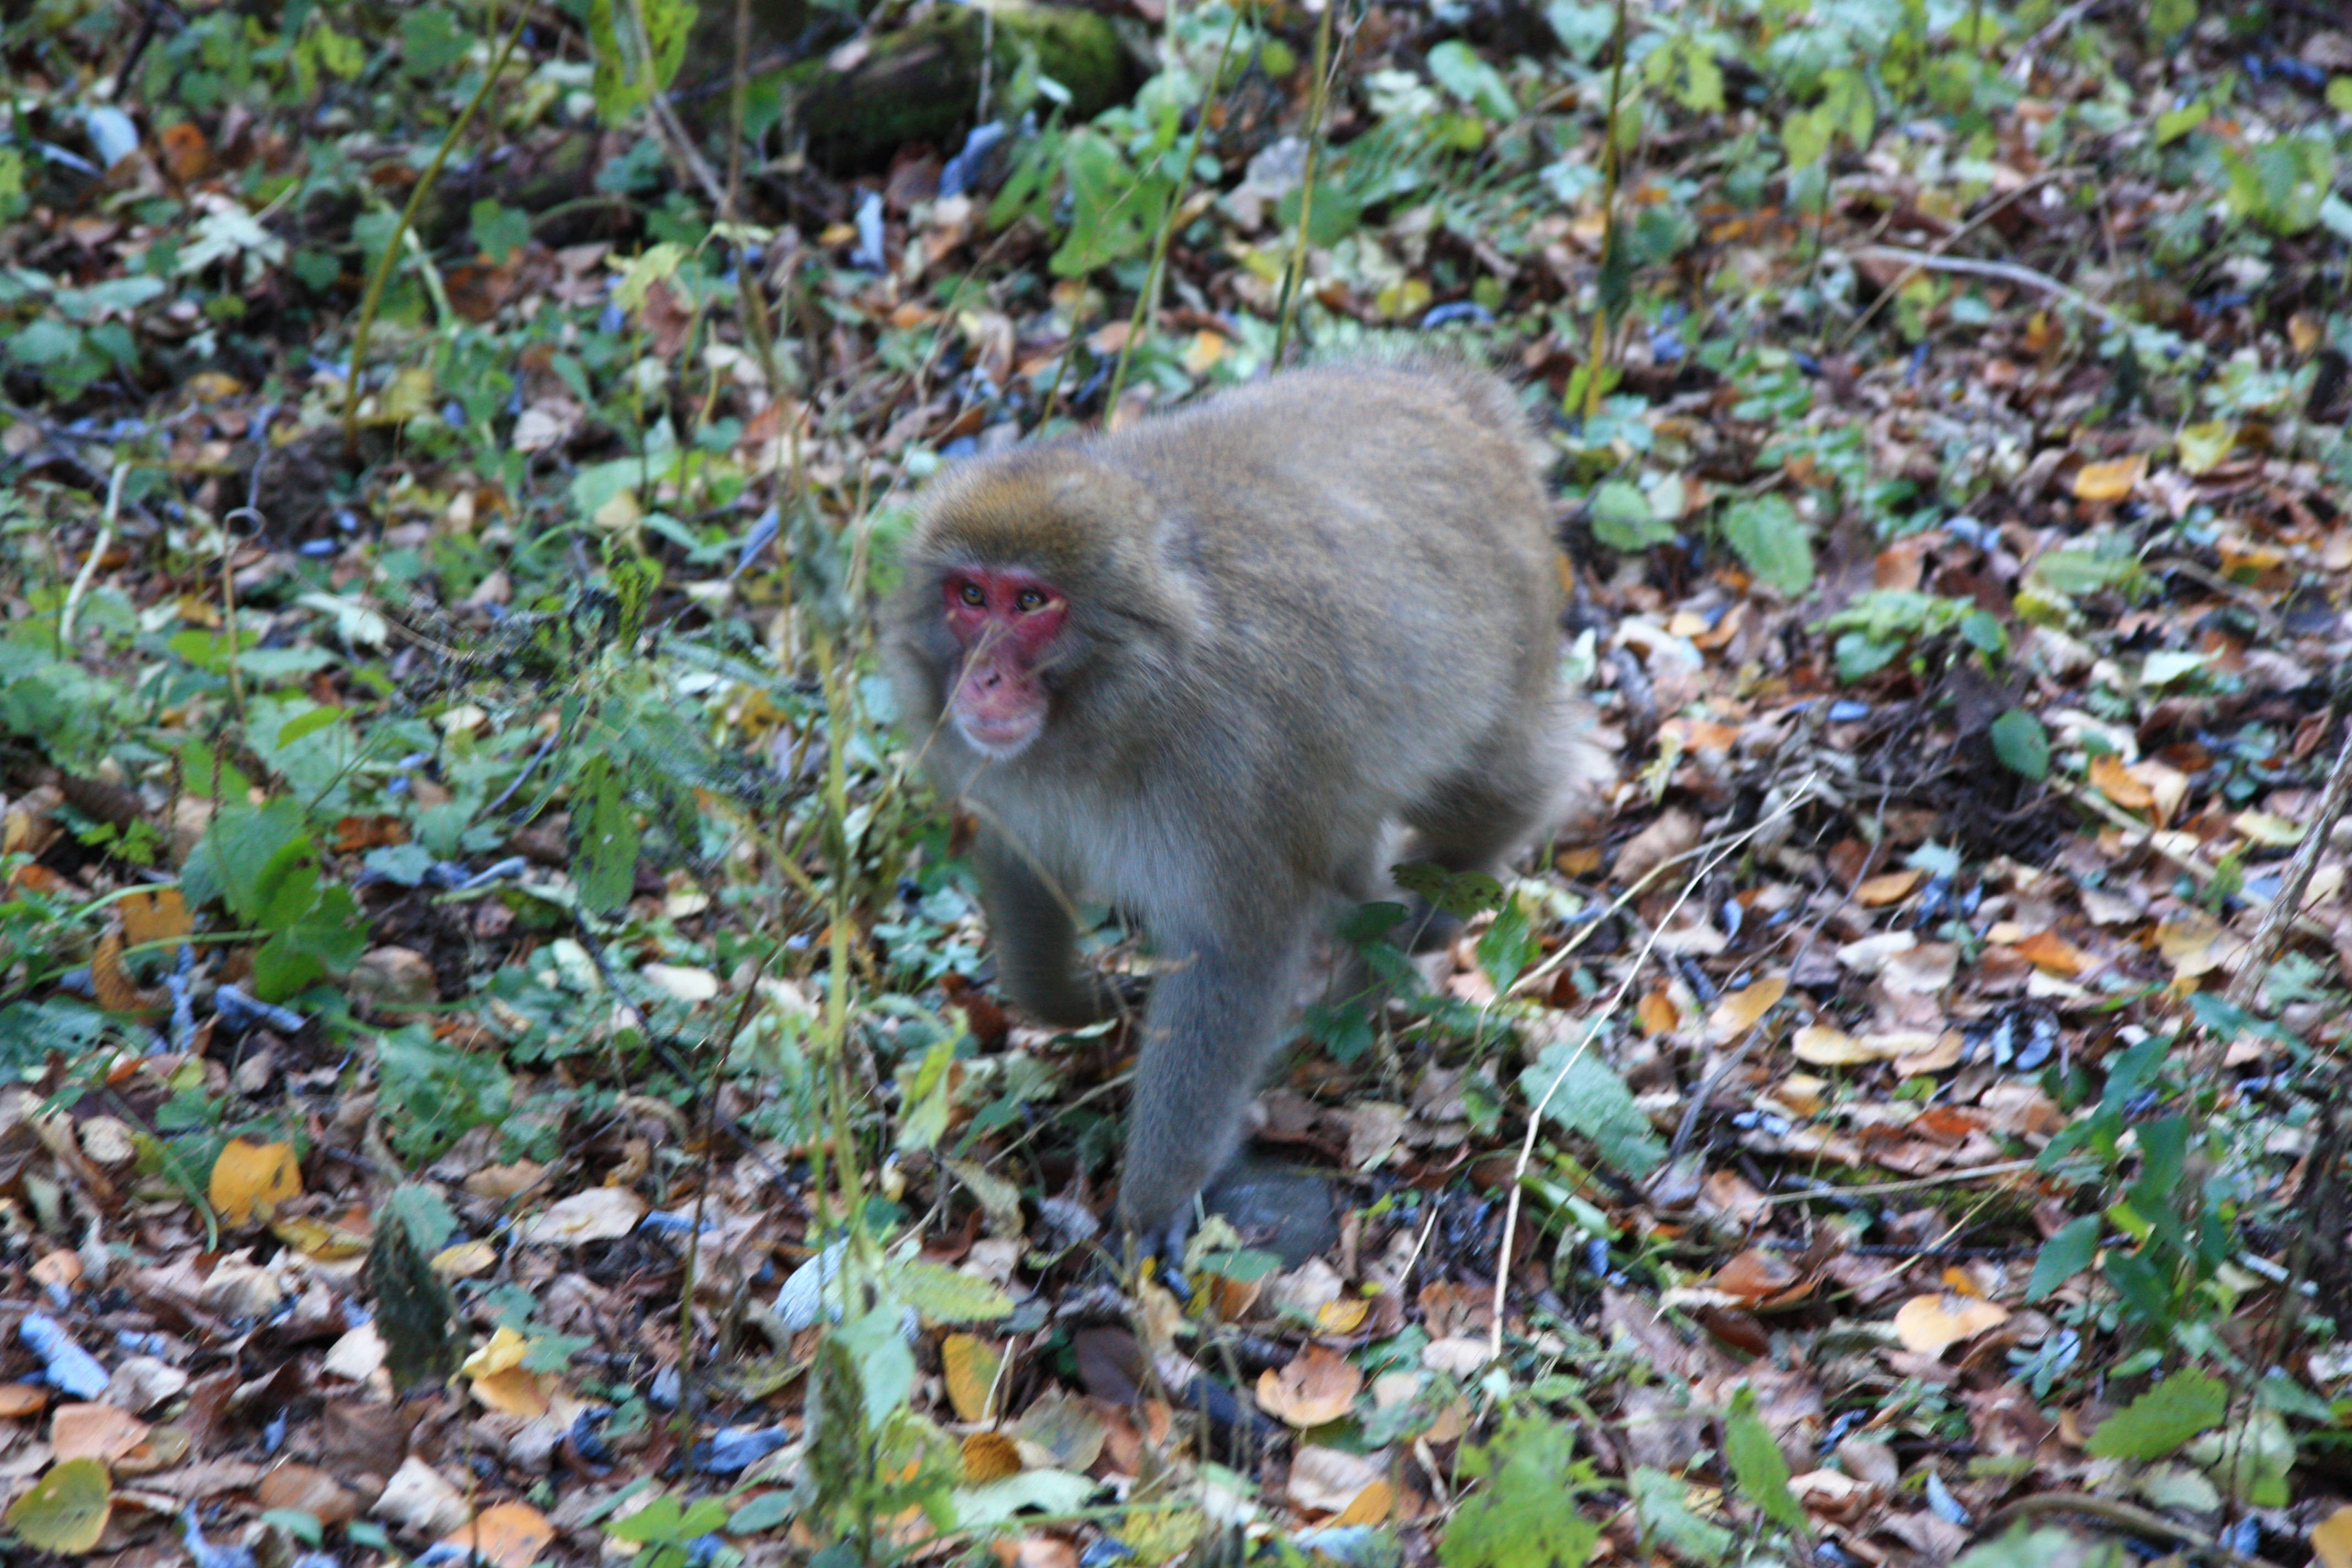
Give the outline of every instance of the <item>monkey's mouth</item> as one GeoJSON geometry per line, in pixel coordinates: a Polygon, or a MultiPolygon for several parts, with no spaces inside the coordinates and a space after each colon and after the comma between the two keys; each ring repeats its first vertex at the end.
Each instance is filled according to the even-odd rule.
{"type": "Polygon", "coordinates": [[[1009,761],[1028,748],[1042,728],[1041,716],[1033,710],[1002,713],[964,711],[955,715],[954,725],[961,738],[974,749],[997,761],[1009,761]]]}

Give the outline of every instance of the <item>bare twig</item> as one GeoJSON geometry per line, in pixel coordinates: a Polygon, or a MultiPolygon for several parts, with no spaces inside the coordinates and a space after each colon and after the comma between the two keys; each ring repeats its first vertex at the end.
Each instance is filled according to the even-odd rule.
{"type": "Polygon", "coordinates": [[[2347,730],[2341,741],[2318,809],[2309,822],[2303,839],[2263,918],[2242,966],[2225,994],[2231,1004],[2242,1006],[2252,1002],[2265,968],[2276,952],[2290,923],[2298,923],[2304,898],[2334,828],[2352,801],[2352,730],[2347,730]]]}
{"type": "MultiPolygon", "coordinates": [[[[1543,1113],[1597,1037],[1601,1023],[1619,1009],[1643,970],[1665,926],[1663,921],[1627,968],[1612,996],[1593,1014],[1582,1037],[1528,1109],[1522,1143],[1513,1168],[1496,1263],[1489,1346],[1490,1358],[1500,1357],[1511,1257],[1524,1196],[1524,1183],[1541,1125],[1543,1113]]],[[[1778,809],[1740,832],[1691,854],[1708,853],[1706,864],[1688,880],[1666,912],[1667,921],[1692,898],[1707,873],[1767,827],[1812,798],[1812,778],[1807,778],[1778,809]]]]}
{"type": "Polygon", "coordinates": [[[109,481],[107,499],[97,536],[65,599],[59,614],[57,639],[60,653],[68,650],[78,608],[88,591],[104,554],[110,550],[120,512],[121,491],[131,466],[128,462],[118,462],[109,481]]]}
{"type": "Polygon", "coordinates": [[[1948,256],[1899,247],[1877,246],[1863,248],[1857,254],[1902,263],[1918,268],[1989,278],[2042,292],[2068,302],[2114,327],[2128,324],[2117,312],[2052,277],[2019,264],[1948,256]]]}

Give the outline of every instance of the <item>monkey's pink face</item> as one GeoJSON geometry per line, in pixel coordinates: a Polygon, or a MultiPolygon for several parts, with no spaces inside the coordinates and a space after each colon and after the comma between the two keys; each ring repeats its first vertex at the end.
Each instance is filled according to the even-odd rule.
{"type": "Polygon", "coordinates": [[[945,620],[963,653],[962,666],[949,700],[950,714],[959,733],[976,749],[998,760],[1010,760],[1026,748],[1043,730],[1048,704],[1035,670],[1040,658],[1062,629],[1070,607],[1064,595],[1037,575],[1022,570],[975,567],[950,570],[942,581],[945,620]]]}

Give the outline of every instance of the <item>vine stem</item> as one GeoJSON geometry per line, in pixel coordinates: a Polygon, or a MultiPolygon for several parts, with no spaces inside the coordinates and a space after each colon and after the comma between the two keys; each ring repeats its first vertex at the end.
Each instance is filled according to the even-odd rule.
{"type": "Polygon", "coordinates": [[[422,200],[434,187],[452,149],[458,143],[495,83],[500,79],[530,13],[529,5],[518,5],[512,25],[480,84],[415,184],[385,245],[361,306],[352,346],[342,423],[344,450],[348,456],[356,450],[358,409],[361,395],[362,371],[372,330],[390,275],[422,200]]]}
{"type": "Polygon", "coordinates": [[[1304,275],[1312,213],[1315,180],[1326,131],[1326,113],[1330,68],[1332,16],[1338,0],[1307,0],[1318,16],[1313,89],[1310,101],[1307,147],[1300,184],[1300,209],[1291,258],[1285,270],[1284,285],[1277,309],[1276,336],[1271,364],[1278,369],[1285,361],[1297,289],[1304,275]]]}
{"type": "Polygon", "coordinates": [[[1156,311],[1164,279],[1165,264],[1178,215],[1188,195],[1209,119],[1209,110],[1218,90],[1243,13],[1241,5],[1236,4],[1195,121],[1194,128],[1159,223],[1146,279],[1134,305],[1104,404],[1106,425],[1118,407],[1133,351],[1150,314],[1156,311]]]}

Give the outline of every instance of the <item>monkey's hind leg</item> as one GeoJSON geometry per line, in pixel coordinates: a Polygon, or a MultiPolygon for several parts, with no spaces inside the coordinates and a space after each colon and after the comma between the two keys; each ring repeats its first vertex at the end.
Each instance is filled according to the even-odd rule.
{"type": "Polygon", "coordinates": [[[1000,988],[1024,1012],[1050,1026],[1079,1026],[1118,1015],[1125,1005],[1118,986],[1108,977],[1080,970],[1074,921],[1066,894],[1049,884],[1025,855],[993,831],[983,827],[972,850],[996,959],[1000,988]]]}
{"type": "MultiPolygon", "coordinates": [[[[1413,831],[1406,850],[1413,859],[1430,861],[1450,873],[1498,873],[1508,860],[1551,824],[1560,790],[1554,748],[1549,736],[1514,730],[1497,737],[1474,767],[1453,774],[1405,812],[1405,820],[1413,831]]],[[[1412,914],[1399,928],[1415,936],[1411,951],[1428,952],[1450,941],[1459,922],[1416,896],[1410,900],[1412,914]]]]}

